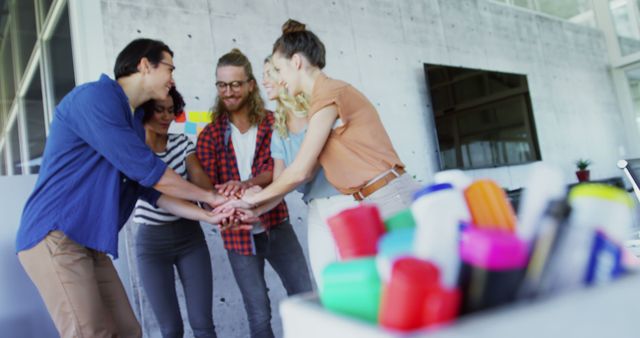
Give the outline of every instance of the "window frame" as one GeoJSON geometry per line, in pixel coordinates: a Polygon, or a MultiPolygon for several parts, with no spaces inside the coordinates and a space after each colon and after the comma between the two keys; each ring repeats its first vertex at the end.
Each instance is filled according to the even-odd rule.
{"type": "MultiPolygon", "coordinates": [[[[12,128],[18,128],[20,163],[23,175],[38,173],[26,164],[30,161],[29,146],[29,140],[30,136],[26,113],[25,102],[27,94],[36,74],[40,74],[39,80],[41,85],[45,137],[49,136],[49,126],[52,120],[55,104],[53,96],[53,70],[51,65],[50,48],[50,42],[63,14],[71,15],[68,10],[70,6],[68,0],[53,0],[47,12],[44,7],[43,0],[7,0],[8,14],[6,27],[0,27],[7,34],[3,34],[8,41],[3,40],[0,46],[1,52],[7,42],[11,44],[11,56],[14,93],[11,98],[6,98],[12,102],[4,109],[0,106],[0,147],[5,150],[5,164],[7,175],[13,175],[13,155],[11,150],[11,134],[12,128]],[[22,60],[18,46],[20,45],[20,37],[17,25],[17,1],[33,1],[37,37],[28,60],[22,60]],[[24,67],[21,75],[18,69],[24,67]],[[17,67],[18,62],[22,67],[17,67]]],[[[0,98],[8,96],[4,89],[0,98]]],[[[74,41],[70,35],[71,45],[74,41]]],[[[70,53],[73,59],[73,53],[71,49],[70,53]]],[[[72,61],[74,69],[76,63],[72,61]]]]}

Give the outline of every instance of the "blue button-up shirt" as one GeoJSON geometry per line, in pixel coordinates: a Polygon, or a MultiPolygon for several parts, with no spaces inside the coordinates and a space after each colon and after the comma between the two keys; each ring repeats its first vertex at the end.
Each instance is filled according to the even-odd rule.
{"type": "Polygon", "coordinates": [[[46,145],[38,179],[35,187],[24,208],[16,242],[17,251],[29,249],[42,240],[50,231],[59,230],[75,242],[92,249],[110,254],[117,259],[118,232],[126,222],[138,198],[142,198],[155,205],[160,193],[150,187],[157,183],[166,170],[166,164],[157,157],[144,142],[145,134],[142,122],[143,111],[139,109],[132,115],[128,99],[120,85],[103,73],[99,81],[78,86],[67,95],[56,108],[46,145]]]}

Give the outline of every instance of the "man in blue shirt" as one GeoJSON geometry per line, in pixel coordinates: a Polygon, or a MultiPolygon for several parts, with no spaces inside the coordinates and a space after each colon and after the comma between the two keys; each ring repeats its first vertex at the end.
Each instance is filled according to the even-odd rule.
{"type": "Polygon", "coordinates": [[[229,214],[215,214],[200,209],[182,199],[204,202],[212,206],[219,205],[225,198],[212,192],[204,190],[184,180],[164,164],[145,144],[141,109],[135,109],[150,99],[164,100],[173,84],[173,52],[163,42],[147,39],[139,39],[132,42],[118,55],[114,69],[115,81],[103,74],[98,81],[78,86],[67,95],[56,108],[46,145],[38,181],[24,208],[16,243],[19,260],[38,289],[59,332],[62,337],[141,337],[141,328],[134,315],[121,282],[107,253],[117,259],[118,233],[128,218],[138,197],[180,216],[217,223],[229,214]]]}

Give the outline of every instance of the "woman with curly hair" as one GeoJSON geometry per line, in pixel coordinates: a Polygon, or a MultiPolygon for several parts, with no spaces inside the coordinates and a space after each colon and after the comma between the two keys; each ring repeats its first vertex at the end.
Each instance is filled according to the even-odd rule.
{"type": "MultiPolygon", "coordinates": [[[[176,290],[174,268],[177,270],[184,292],[190,326],[195,337],[216,337],[212,314],[213,294],[212,268],[210,254],[202,229],[198,221],[179,217],[164,209],[152,205],[141,199],[137,202],[132,220],[139,225],[136,237],[137,262],[142,288],[146,295],[161,331],[162,337],[183,337],[184,331],[176,290]]],[[[172,87],[166,100],[150,100],[142,106],[144,110],[143,123],[146,135],[146,142],[156,155],[184,179],[208,190],[214,189],[195,154],[195,144],[184,134],[168,133],[169,127],[179,113],[183,114],[184,100],[178,91],[172,87]]]]}

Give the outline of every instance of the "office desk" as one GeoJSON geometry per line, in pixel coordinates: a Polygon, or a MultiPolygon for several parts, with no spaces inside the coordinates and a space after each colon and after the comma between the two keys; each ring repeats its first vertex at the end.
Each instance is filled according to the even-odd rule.
{"type": "Polygon", "coordinates": [[[344,337],[353,338],[361,337],[382,338],[403,337],[418,338],[422,337],[429,338],[461,337],[488,338],[504,337],[513,338],[564,337],[596,338],[609,337],[622,338],[640,337],[640,327],[638,319],[640,315],[640,276],[635,275],[604,286],[578,290],[528,304],[516,304],[490,311],[469,316],[452,325],[435,330],[403,334],[382,329],[377,326],[326,311],[318,302],[316,295],[310,294],[292,297],[282,302],[280,307],[285,338],[313,338],[318,337],[340,338],[344,337]]]}

